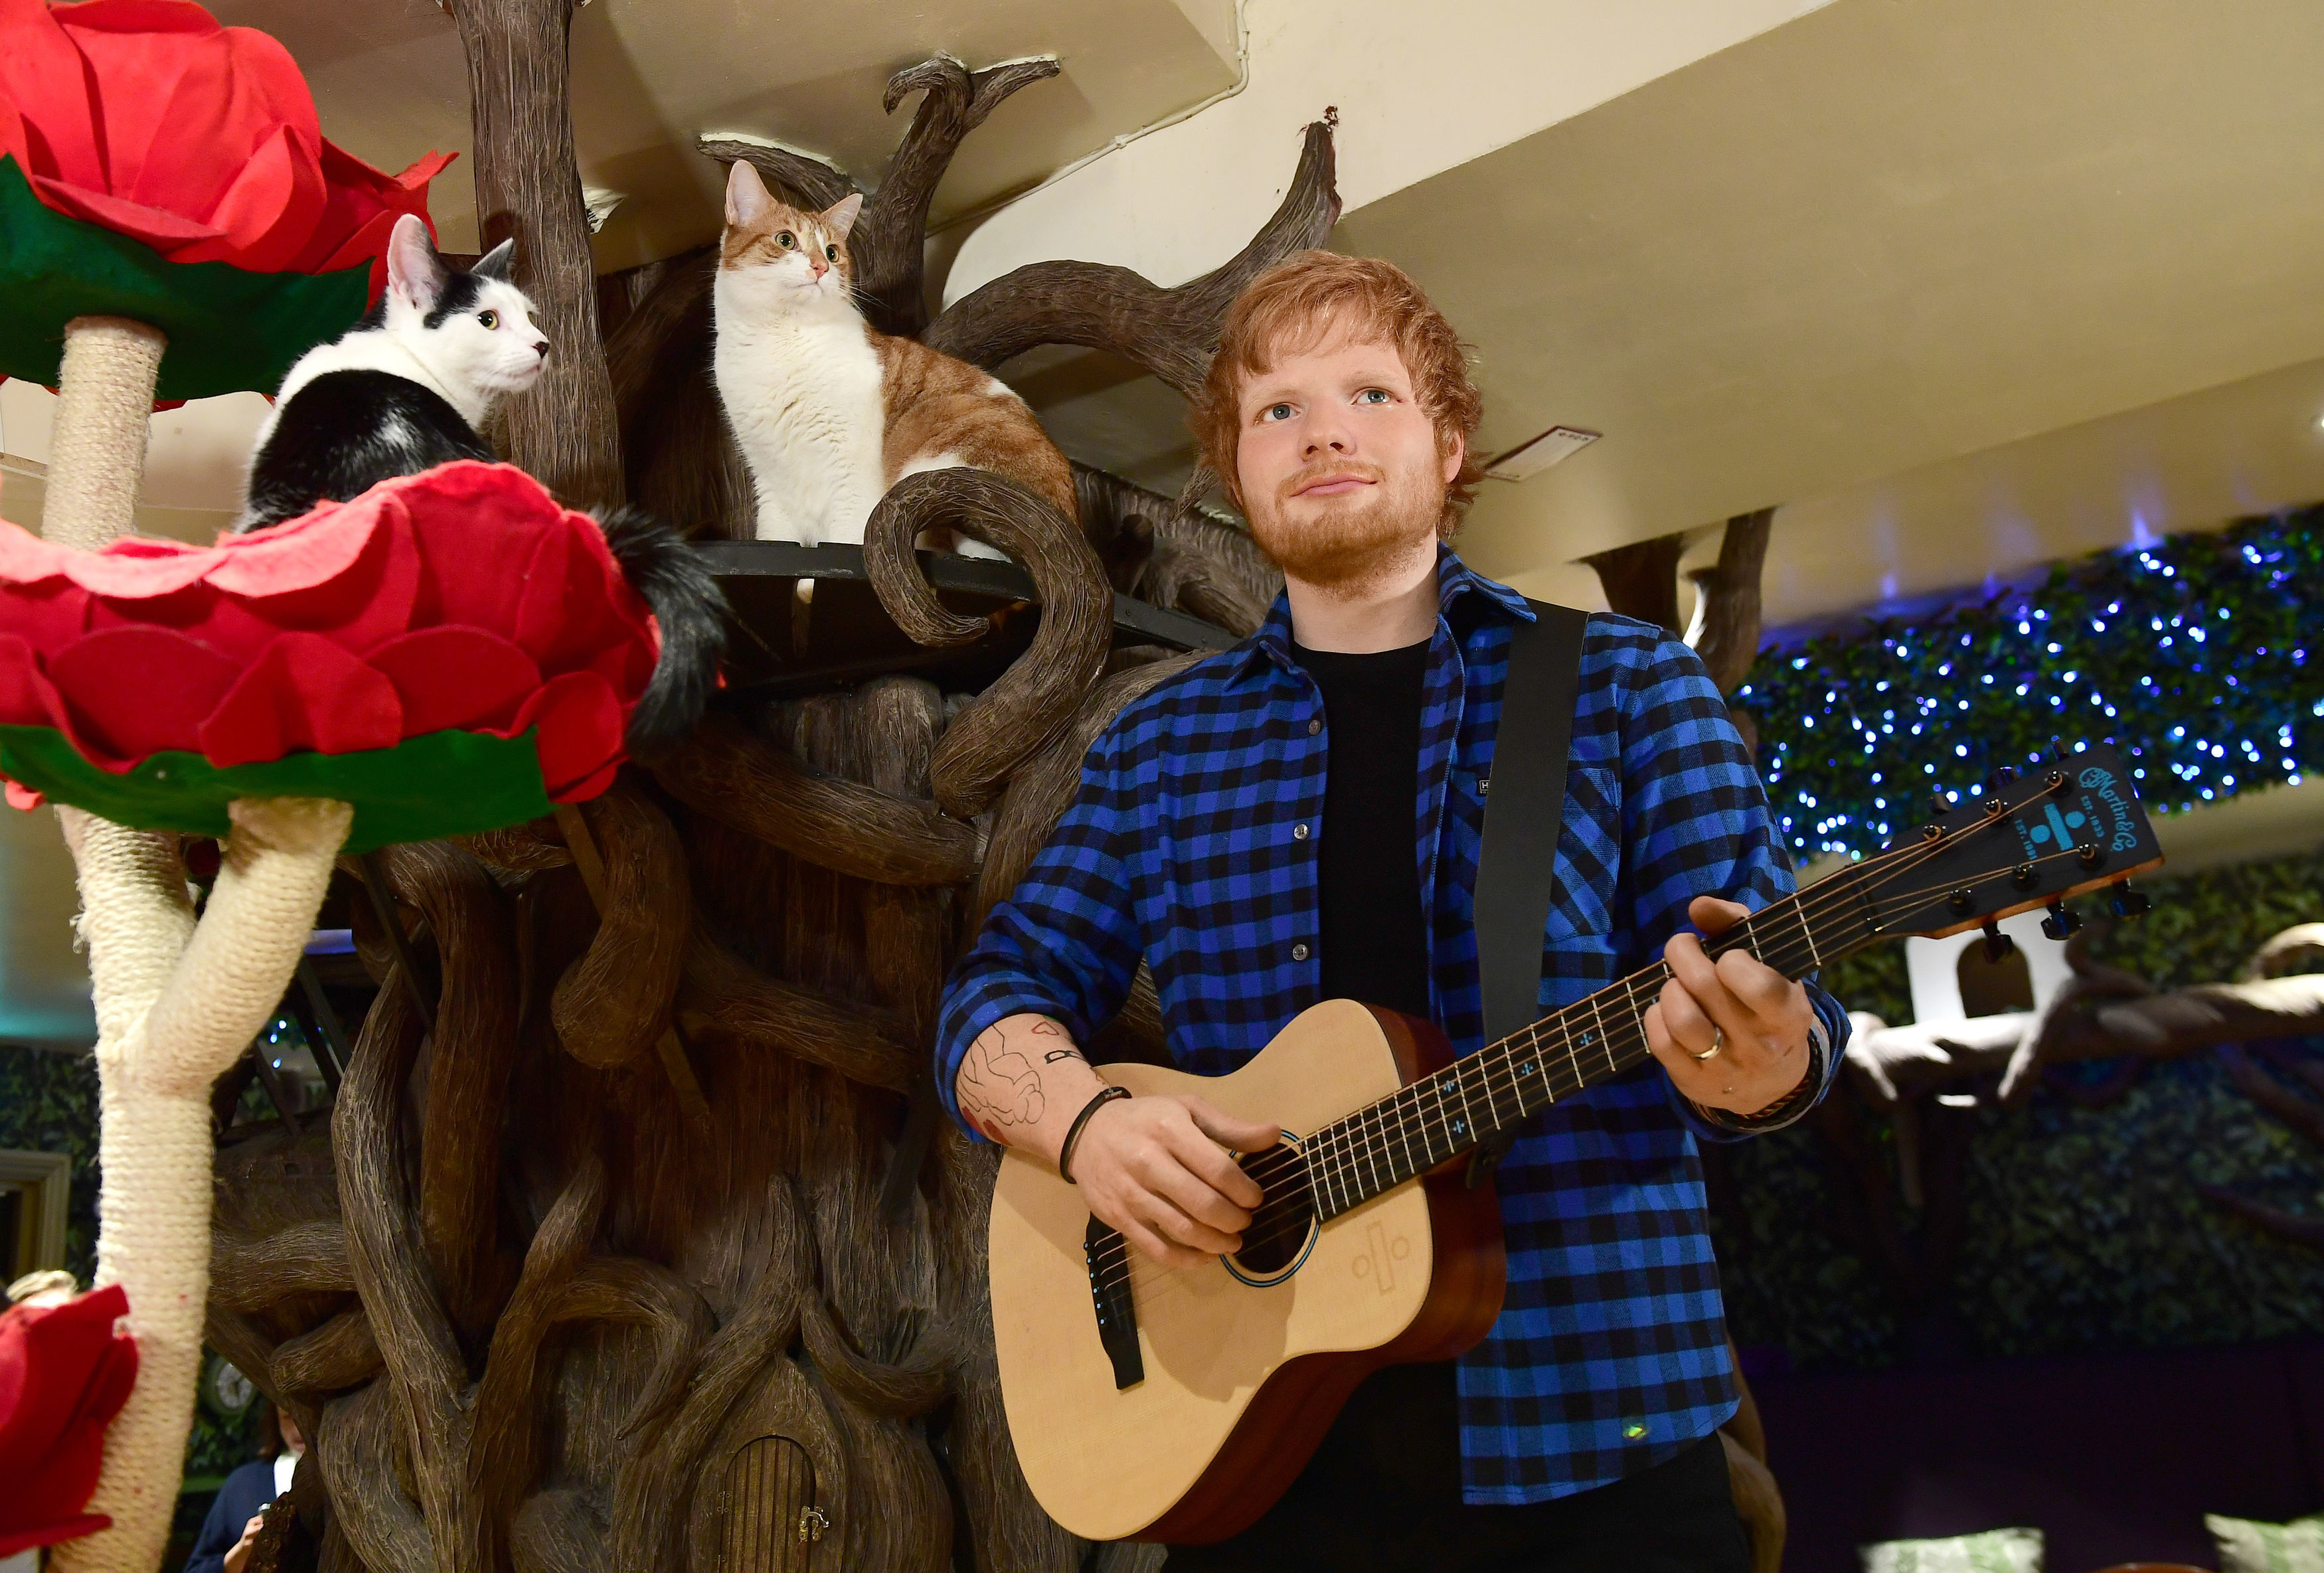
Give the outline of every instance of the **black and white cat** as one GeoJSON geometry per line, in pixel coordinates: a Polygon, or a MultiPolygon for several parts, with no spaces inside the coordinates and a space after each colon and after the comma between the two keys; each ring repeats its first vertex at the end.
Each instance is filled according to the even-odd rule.
{"type": "MultiPolygon", "coordinates": [[[[388,284],[378,305],[341,338],[309,350],[290,370],[255,445],[236,532],[265,528],[303,514],[323,501],[348,501],[379,482],[462,459],[491,462],[497,457],[477,431],[496,400],[533,386],[551,349],[530,318],[531,303],[509,278],[513,242],[504,241],[466,271],[452,271],[441,260],[423,221],[409,214],[397,221],[386,252],[388,284]]],[[[663,646],[653,676],[632,719],[627,743],[632,755],[649,759],[680,740],[698,718],[714,686],[725,638],[725,604],[715,580],[681,536],[641,510],[623,505],[597,516],[613,556],[656,617],[663,646]]]]}

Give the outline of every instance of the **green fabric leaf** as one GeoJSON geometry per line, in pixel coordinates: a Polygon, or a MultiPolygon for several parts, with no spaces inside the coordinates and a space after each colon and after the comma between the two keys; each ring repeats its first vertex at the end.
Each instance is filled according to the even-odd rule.
{"type": "Polygon", "coordinates": [[[303,751],[272,761],[221,768],[191,752],[166,751],[151,756],[125,774],[115,775],[88,761],[53,728],[0,725],[0,773],[50,797],[134,828],[224,836],[229,829],[227,804],[240,797],[311,796],[351,802],[356,813],[346,851],[357,854],[385,845],[475,833],[528,821],[550,813],[531,731],[512,740],[450,729],[408,740],[392,749],[334,755],[303,751]]]}
{"type": "Polygon", "coordinates": [[[316,345],[337,337],[363,316],[368,298],[369,263],[325,274],[251,272],[220,262],[171,263],[138,242],[41,204],[13,157],[0,157],[0,374],[56,387],[66,322],[83,315],[114,315],[149,324],[168,335],[156,398],[184,400],[248,390],[272,393],[296,358],[316,345]]]}

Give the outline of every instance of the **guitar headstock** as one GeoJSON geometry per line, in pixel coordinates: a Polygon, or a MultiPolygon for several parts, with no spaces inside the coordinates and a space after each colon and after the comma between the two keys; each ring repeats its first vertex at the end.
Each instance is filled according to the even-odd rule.
{"type": "Polygon", "coordinates": [[[1878,934],[1940,937],[2126,880],[2160,864],[2163,856],[2121,758],[2110,746],[2087,746],[1993,784],[1980,799],[1952,807],[1914,837],[1899,841],[1854,871],[1878,934]]]}

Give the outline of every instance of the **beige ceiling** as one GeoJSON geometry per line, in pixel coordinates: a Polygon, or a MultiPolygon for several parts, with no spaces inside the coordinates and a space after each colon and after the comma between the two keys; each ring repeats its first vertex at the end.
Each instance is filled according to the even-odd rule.
{"type": "Polygon", "coordinates": [[[1778,621],[1963,582],[2134,535],[2218,522],[2231,514],[2324,495],[2323,381],[2324,143],[2324,14],[2309,0],[1842,0],[1514,144],[1365,207],[1342,221],[1334,244],[1407,265],[1478,347],[1489,451],[1563,422],[1605,432],[1604,440],[1533,481],[1488,489],[1466,538],[1479,566],[1545,589],[1582,553],[1782,503],[1769,579],[1778,621]]]}
{"type": "MultiPolygon", "coordinates": [[[[584,185],[627,197],[596,239],[600,269],[620,268],[707,241],[717,228],[718,170],[691,150],[702,133],[745,133],[809,150],[874,185],[911,111],[908,102],[891,120],[880,108],[883,86],[893,70],[945,51],[978,67],[1033,53],[1056,54],[1064,72],[1006,102],[955,159],[935,205],[938,220],[999,200],[1077,159],[1232,87],[1239,59],[1235,0],[930,0],[907,6],[792,0],[595,0],[576,12],[572,29],[572,108],[584,185]]],[[[299,0],[213,0],[218,17],[278,36],[305,69],[333,140],[376,164],[398,170],[432,148],[467,153],[470,143],[466,66],[451,18],[431,0],[370,0],[361,5],[299,0]]],[[[471,184],[457,164],[436,190],[431,205],[451,248],[473,247],[475,230],[471,184]]]]}

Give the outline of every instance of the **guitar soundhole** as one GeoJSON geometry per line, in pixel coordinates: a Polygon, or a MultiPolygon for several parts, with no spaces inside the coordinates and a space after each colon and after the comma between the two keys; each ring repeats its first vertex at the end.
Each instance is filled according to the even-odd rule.
{"type": "Polygon", "coordinates": [[[1243,1248],[1231,1257],[1230,1266],[1247,1283],[1267,1283],[1285,1277],[1303,1261],[1315,1232],[1314,1210],[1304,1164],[1291,1163],[1289,1174],[1277,1178],[1269,1173],[1283,1170],[1291,1143],[1242,1158],[1240,1164],[1262,1181],[1267,1192],[1243,1237],[1243,1248]]]}

